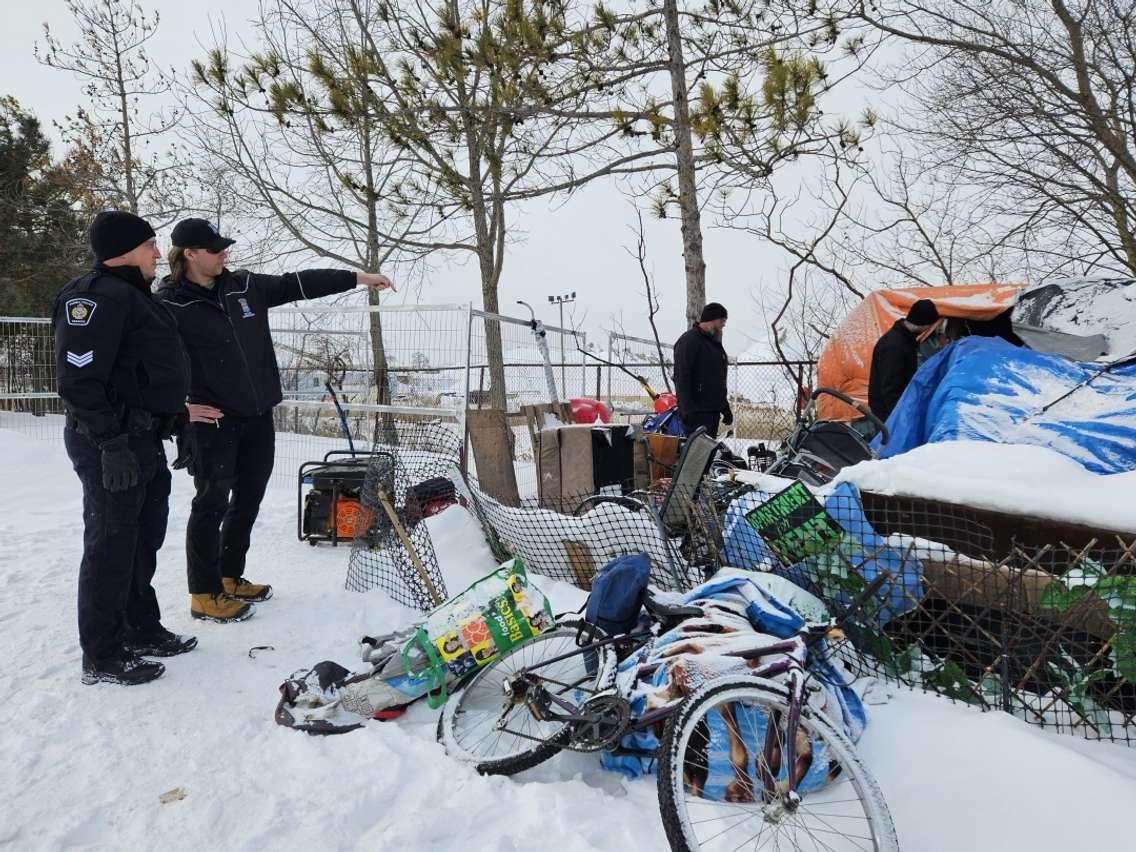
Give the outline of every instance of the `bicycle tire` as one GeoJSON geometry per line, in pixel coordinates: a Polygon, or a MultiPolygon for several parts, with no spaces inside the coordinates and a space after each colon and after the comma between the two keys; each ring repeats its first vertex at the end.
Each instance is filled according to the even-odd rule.
{"type": "MultiPolygon", "coordinates": [[[[584,622],[579,616],[560,619],[556,627],[509,651],[477,672],[460,691],[450,696],[441,713],[437,729],[438,737],[451,757],[473,765],[479,773],[487,775],[512,775],[540,764],[562,749],[569,735],[569,725],[552,722],[537,722],[524,706],[514,709],[518,725],[528,728],[540,741],[529,740],[514,736],[502,742],[504,735],[500,734],[491,742],[487,742],[494,729],[487,728],[500,716],[504,698],[502,683],[518,670],[538,664],[542,655],[552,658],[576,648],[577,631],[584,622]]],[[[596,664],[594,675],[586,672],[584,651],[549,667],[550,675],[566,681],[568,675],[588,677],[582,686],[595,693],[610,688],[614,683],[617,662],[613,645],[607,645],[595,650],[596,664]]]]}
{"type": "MultiPolygon", "coordinates": [[[[729,800],[729,784],[720,802],[688,791],[686,756],[697,727],[719,708],[742,701],[762,711],[767,721],[789,710],[789,692],[775,682],[744,676],[726,676],[710,681],[686,699],[669,721],[661,744],[658,782],[660,813],[673,852],[704,852],[717,848],[830,850],[844,849],[899,852],[896,831],[881,790],[848,739],[824,714],[803,706],[798,737],[804,733],[812,747],[826,756],[829,775],[836,760],[841,770],[834,779],[813,793],[804,792],[798,809],[773,821],[765,817],[777,806],[729,800]],[[688,803],[691,799],[706,804],[709,813],[727,813],[716,826],[707,825],[719,817],[690,814],[688,803]],[[810,828],[802,823],[809,815],[824,828],[810,828]],[[736,836],[724,837],[733,830],[747,836],[740,844],[736,836]],[[816,812],[816,806],[831,807],[833,811],[816,812]],[[835,798],[847,792],[856,798],[835,798]],[[724,821],[730,825],[714,834],[724,821]],[[856,802],[862,810],[862,816],[856,813],[856,802]]],[[[753,749],[754,776],[758,775],[758,761],[764,765],[760,744],[753,749]]],[[[708,720],[702,735],[709,750],[712,738],[708,720]]],[[[751,760],[745,749],[747,779],[751,760]]],[[[771,776],[777,778],[779,769],[775,766],[771,776]]],[[[708,785],[709,779],[704,776],[701,784],[708,785]]],[[[736,706],[732,718],[738,720],[736,706]]]]}

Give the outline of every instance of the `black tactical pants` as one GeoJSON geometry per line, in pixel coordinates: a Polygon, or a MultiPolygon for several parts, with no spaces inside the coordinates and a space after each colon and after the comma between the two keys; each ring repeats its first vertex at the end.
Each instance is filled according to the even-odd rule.
{"type": "Polygon", "coordinates": [[[78,584],[78,620],[80,643],[86,661],[97,666],[116,657],[128,632],[152,635],[160,626],[160,608],[151,582],[156,569],[156,558],[166,534],[171,479],[162,445],[155,431],[130,436],[130,446],[139,463],[141,474],[138,486],[114,493],[102,485],[101,452],[92,439],[70,427],[64,431],[65,447],[83,487],[84,521],[84,545],[78,584]]]}
{"type": "Polygon", "coordinates": [[[273,468],[274,456],[274,427],[271,411],[263,415],[248,417],[224,416],[216,425],[193,422],[194,453],[193,470],[196,494],[193,499],[186,537],[189,594],[215,593],[222,591],[222,577],[242,578],[251,534],[273,468]]]}

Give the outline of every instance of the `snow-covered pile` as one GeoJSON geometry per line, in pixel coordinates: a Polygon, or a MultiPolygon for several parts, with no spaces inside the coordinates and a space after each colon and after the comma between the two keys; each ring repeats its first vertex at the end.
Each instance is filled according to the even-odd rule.
{"type": "MultiPolygon", "coordinates": [[[[169,661],[164,678],[136,688],[81,685],[75,630],[75,585],[81,545],[80,487],[61,448],[0,430],[0,468],[7,474],[0,498],[0,643],[4,656],[0,679],[8,706],[0,740],[0,847],[22,850],[73,847],[176,850],[306,848],[388,850],[607,850],[655,852],[666,848],[653,778],[630,782],[600,768],[595,755],[562,755],[516,779],[483,778],[448,758],[434,740],[436,714],[420,703],[401,719],[340,737],[314,738],[279,727],[271,721],[277,686],[292,672],[322,659],[357,660],[357,637],[408,624],[417,616],[377,591],[363,595],[343,591],[348,549],[312,548],[295,540],[295,492],[272,487],[255,530],[248,574],[274,584],[277,595],[242,625],[202,625],[189,619],[183,546],[190,481],[176,475],[168,536],[155,583],[169,628],[199,635],[199,649],[169,661]],[[185,796],[163,805],[158,797],[177,787],[185,796]],[[273,646],[250,657],[250,647],[273,646]]],[[[920,852],[967,849],[1060,851],[1076,848],[1125,849],[1131,838],[1131,805],[1136,799],[1136,750],[1048,734],[1001,714],[983,714],[921,694],[902,693],[874,708],[860,747],[889,800],[903,848],[920,852]]],[[[494,566],[473,519],[463,509],[451,509],[429,522],[449,588],[459,589],[494,566]]],[[[580,606],[581,591],[535,576],[558,610],[580,606]]]]}
{"type": "Polygon", "coordinates": [[[924,497],[971,506],[1089,525],[1136,533],[1136,471],[1102,476],[1088,472],[1071,458],[1044,447],[971,441],[947,441],[925,445],[889,459],[865,462],[843,470],[836,480],[852,482],[862,489],[882,494],[924,497]]]}
{"type": "Polygon", "coordinates": [[[1028,288],[1021,293],[1013,315],[1015,322],[1076,335],[1104,334],[1110,344],[1105,359],[1122,357],[1136,352],[1136,279],[1088,278],[1084,279],[1064,279],[1028,288]]]}

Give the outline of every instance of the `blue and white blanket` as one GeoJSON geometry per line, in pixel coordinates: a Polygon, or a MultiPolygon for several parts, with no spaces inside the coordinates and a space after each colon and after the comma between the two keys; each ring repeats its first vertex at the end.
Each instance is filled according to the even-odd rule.
{"type": "MultiPolygon", "coordinates": [[[[851,684],[851,677],[835,662],[808,655],[804,641],[797,636],[806,619],[743,574],[723,573],[681,596],[681,603],[701,608],[703,616],[690,618],[656,638],[621,663],[617,676],[617,689],[631,698],[633,716],[637,718],[650,711],[677,704],[708,681],[722,675],[744,674],[779,660],[791,660],[808,667],[822,689],[809,696],[810,705],[826,714],[856,742],[867,723],[866,708],[851,684]],[[736,655],[772,647],[779,649],[754,661],[736,655]]],[[[737,781],[737,769],[730,761],[730,741],[724,719],[711,714],[706,793],[710,796],[719,785],[721,797],[729,794],[725,788],[737,781]]],[[[604,766],[633,778],[654,770],[653,759],[605,752],[601,758],[604,766]]],[[[651,754],[657,750],[662,726],[624,736],[622,746],[651,754]]],[[[825,784],[828,763],[813,752],[809,770],[798,787],[804,791],[825,784]]],[[[755,718],[749,721],[761,729],[765,719],[755,718]]],[[[743,709],[739,711],[761,716],[760,711],[743,709]]]]}

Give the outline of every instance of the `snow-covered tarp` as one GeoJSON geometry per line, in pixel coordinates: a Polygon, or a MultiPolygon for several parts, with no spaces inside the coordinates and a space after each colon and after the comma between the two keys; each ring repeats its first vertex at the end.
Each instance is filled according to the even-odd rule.
{"type": "Polygon", "coordinates": [[[1019,348],[997,338],[968,337],[935,354],[917,372],[889,418],[890,441],[880,452],[882,459],[896,456],[928,443],[966,439],[1047,447],[1071,458],[1093,473],[1112,474],[1136,469],[1136,364],[1114,367],[1102,373],[1100,366],[1019,348]]]}
{"type": "Polygon", "coordinates": [[[1103,351],[1105,360],[1119,358],[1136,351],[1136,278],[1088,278],[1084,279],[1064,279],[1027,288],[1019,294],[1013,313],[1014,329],[1032,345],[1028,329],[1043,329],[1068,335],[1087,337],[1103,336],[1105,343],[1103,351]]]}

